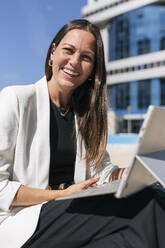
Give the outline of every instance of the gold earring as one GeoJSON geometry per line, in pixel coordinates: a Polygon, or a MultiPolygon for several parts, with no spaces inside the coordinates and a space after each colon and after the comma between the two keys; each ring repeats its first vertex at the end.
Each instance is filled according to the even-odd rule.
{"type": "Polygon", "coordinates": [[[53,60],[49,59],[49,60],[48,64],[51,68],[53,64],[53,60]]]}
{"type": "Polygon", "coordinates": [[[88,77],[88,81],[92,81],[93,80],[92,77],[88,77]]]}

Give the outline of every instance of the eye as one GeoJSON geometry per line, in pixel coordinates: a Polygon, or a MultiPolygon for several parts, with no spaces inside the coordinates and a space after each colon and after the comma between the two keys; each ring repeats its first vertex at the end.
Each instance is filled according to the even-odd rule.
{"type": "Polygon", "coordinates": [[[68,47],[64,47],[63,50],[65,50],[67,53],[72,54],[73,53],[73,49],[68,47]]]}
{"type": "Polygon", "coordinates": [[[82,59],[89,62],[93,62],[93,58],[91,56],[84,54],[83,56],[82,54],[82,59]]]}

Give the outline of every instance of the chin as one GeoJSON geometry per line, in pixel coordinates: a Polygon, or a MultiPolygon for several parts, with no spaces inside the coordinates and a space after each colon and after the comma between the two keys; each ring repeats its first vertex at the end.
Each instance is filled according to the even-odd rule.
{"type": "Polygon", "coordinates": [[[68,90],[66,89],[70,90],[74,90],[76,87],[76,85],[70,82],[64,82],[66,83],[61,83],[61,86],[62,88],[68,90]]]}

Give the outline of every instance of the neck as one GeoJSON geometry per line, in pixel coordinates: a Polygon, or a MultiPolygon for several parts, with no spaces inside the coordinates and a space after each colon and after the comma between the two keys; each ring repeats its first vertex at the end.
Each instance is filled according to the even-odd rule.
{"type": "Polygon", "coordinates": [[[48,89],[50,97],[53,102],[54,103],[55,103],[57,107],[61,108],[65,108],[69,105],[71,97],[72,94],[69,92],[64,91],[55,86],[55,84],[50,81],[52,80],[48,81],[48,89]]]}

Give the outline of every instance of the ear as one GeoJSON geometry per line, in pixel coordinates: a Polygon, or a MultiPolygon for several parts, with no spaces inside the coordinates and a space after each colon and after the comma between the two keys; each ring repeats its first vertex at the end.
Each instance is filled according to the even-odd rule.
{"type": "Polygon", "coordinates": [[[56,49],[56,44],[54,43],[52,43],[52,48],[51,46],[52,50],[54,50],[56,49]]]}
{"type": "Polygon", "coordinates": [[[55,43],[52,43],[51,50],[50,58],[52,59],[54,51],[55,51],[56,47],[55,43]]]}

